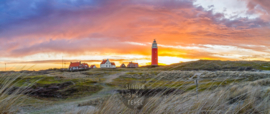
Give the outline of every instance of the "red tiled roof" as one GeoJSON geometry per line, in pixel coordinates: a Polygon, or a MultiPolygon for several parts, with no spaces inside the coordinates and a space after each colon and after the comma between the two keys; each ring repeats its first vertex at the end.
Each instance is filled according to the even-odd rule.
{"type": "Polygon", "coordinates": [[[108,60],[103,60],[101,64],[105,64],[107,61],[108,60]]]}
{"type": "Polygon", "coordinates": [[[91,69],[92,68],[96,65],[91,65],[91,69]]]}
{"type": "MultiPolygon", "coordinates": [[[[103,60],[101,63],[101,64],[105,64],[107,61],[108,60],[103,60]]],[[[111,62],[111,65],[115,65],[115,63],[113,62],[111,62]]]]}
{"type": "Polygon", "coordinates": [[[84,65],[89,65],[86,63],[81,63],[84,65]]]}
{"type": "Polygon", "coordinates": [[[81,62],[72,62],[74,63],[71,62],[69,67],[79,67],[80,63],[81,62]]]}

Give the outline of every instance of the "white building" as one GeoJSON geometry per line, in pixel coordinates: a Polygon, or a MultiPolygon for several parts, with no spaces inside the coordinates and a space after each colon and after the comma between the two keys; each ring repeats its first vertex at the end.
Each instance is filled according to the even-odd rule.
{"type": "Polygon", "coordinates": [[[100,68],[116,68],[116,67],[114,62],[110,62],[108,58],[107,60],[103,60],[100,65],[100,68]]]}

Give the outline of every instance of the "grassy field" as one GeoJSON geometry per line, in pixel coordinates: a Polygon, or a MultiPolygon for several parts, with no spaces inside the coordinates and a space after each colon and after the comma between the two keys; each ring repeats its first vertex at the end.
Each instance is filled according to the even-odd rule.
{"type": "Polygon", "coordinates": [[[270,62],[266,61],[228,61],[210,60],[201,60],[197,61],[194,61],[190,62],[173,64],[169,66],[164,67],[165,69],[176,70],[212,70],[210,71],[219,70],[234,70],[232,71],[238,70],[242,71],[246,70],[250,70],[254,69],[255,70],[270,70],[270,62]]]}
{"type": "Polygon", "coordinates": [[[0,102],[0,113],[17,113],[22,112],[33,113],[38,111],[44,113],[125,113],[151,113],[155,114],[164,113],[243,113],[269,113],[270,94],[270,72],[258,70],[268,70],[268,62],[256,61],[205,61],[201,60],[199,61],[175,64],[167,66],[155,67],[133,68],[99,69],[93,69],[85,71],[73,72],[64,72],[57,70],[49,70],[45,72],[32,72],[28,71],[22,72],[0,72],[0,85],[1,89],[0,102]],[[116,90],[124,90],[126,86],[132,84],[139,84],[144,86],[146,90],[155,90],[155,93],[150,96],[142,96],[147,98],[147,102],[139,109],[131,109],[115,93],[116,90]],[[108,81],[113,76],[112,81],[108,81]]]}

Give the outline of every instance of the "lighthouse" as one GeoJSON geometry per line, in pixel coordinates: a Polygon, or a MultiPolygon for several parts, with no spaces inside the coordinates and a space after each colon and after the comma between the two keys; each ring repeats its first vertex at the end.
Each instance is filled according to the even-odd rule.
{"type": "Polygon", "coordinates": [[[154,66],[158,66],[158,49],[157,44],[155,38],[152,44],[152,58],[151,65],[154,66]]]}

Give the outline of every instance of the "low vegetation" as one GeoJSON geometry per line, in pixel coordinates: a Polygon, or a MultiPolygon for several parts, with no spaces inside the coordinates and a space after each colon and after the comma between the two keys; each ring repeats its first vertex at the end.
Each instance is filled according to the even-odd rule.
{"type": "Polygon", "coordinates": [[[270,62],[262,61],[228,61],[210,60],[198,60],[200,61],[195,61],[183,63],[179,63],[175,64],[165,67],[165,69],[170,70],[204,70],[215,71],[219,70],[232,71],[244,71],[261,70],[270,70],[270,62]]]}
{"type": "MultiPolygon", "coordinates": [[[[21,93],[26,95],[35,97],[40,98],[55,98],[59,99],[76,98],[85,96],[90,95],[99,91],[102,89],[102,86],[98,85],[95,84],[99,82],[89,79],[72,79],[56,76],[52,76],[38,75],[36,76],[23,76],[17,77],[9,76],[11,77],[7,80],[13,80],[10,85],[6,87],[6,88],[10,89],[6,92],[8,92],[8,94],[13,94],[14,92],[21,93]],[[24,91],[23,93],[20,91],[24,91]]],[[[1,85],[5,85],[5,83],[1,81],[1,85]]],[[[5,80],[7,79],[1,78],[1,80],[5,80]]]]}

